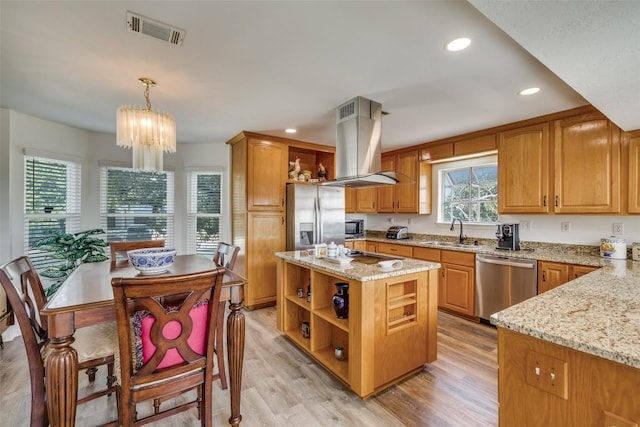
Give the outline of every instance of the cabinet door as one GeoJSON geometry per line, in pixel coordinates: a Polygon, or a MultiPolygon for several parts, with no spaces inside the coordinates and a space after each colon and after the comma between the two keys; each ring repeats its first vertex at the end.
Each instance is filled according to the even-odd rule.
{"type": "Polygon", "coordinates": [[[571,280],[576,279],[580,277],[598,269],[598,267],[579,265],[572,265],[570,270],[570,274],[569,277],[571,280]]]}
{"type": "Polygon", "coordinates": [[[498,138],[498,202],[499,213],[545,213],[549,211],[548,202],[549,194],[549,127],[548,123],[535,125],[499,133],[498,138]]]}
{"type": "Polygon", "coordinates": [[[568,264],[543,261],[538,261],[538,294],[554,288],[563,284],[569,281],[569,271],[570,265],[568,264]]]}
{"type": "Polygon", "coordinates": [[[356,211],[356,190],[352,188],[345,188],[345,212],[348,213],[355,213],[356,211]]]}
{"type": "Polygon", "coordinates": [[[474,316],[475,310],[475,268],[461,265],[442,263],[441,273],[442,283],[442,294],[440,299],[442,307],[458,313],[470,316],[474,316]]]}
{"type": "Polygon", "coordinates": [[[277,260],[273,253],[285,250],[285,220],[282,212],[247,212],[246,268],[248,284],[245,288],[245,305],[250,307],[256,305],[274,302],[276,297],[276,278],[277,260]]]}
{"type": "Polygon", "coordinates": [[[409,178],[409,183],[395,185],[396,212],[401,213],[419,213],[418,200],[418,189],[420,185],[418,172],[419,162],[417,149],[412,151],[399,153],[396,157],[396,171],[401,173],[409,178]]]}
{"type": "MultiPolygon", "coordinates": [[[[441,263],[441,252],[439,249],[420,247],[413,247],[413,258],[433,262],[441,263]]],[[[444,307],[444,299],[443,297],[445,293],[443,287],[443,273],[442,268],[438,270],[438,303],[438,307],[444,307]]]]}
{"type": "Polygon", "coordinates": [[[248,145],[248,155],[247,172],[248,176],[247,205],[247,210],[258,210],[283,211],[285,203],[285,186],[287,170],[287,149],[285,145],[266,142],[252,139],[248,145]]]}
{"type": "Polygon", "coordinates": [[[366,251],[369,252],[376,253],[377,251],[377,242],[367,241],[366,242],[366,251]]]}
{"type": "MultiPolygon", "coordinates": [[[[392,213],[396,211],[396,186],[391,185],[389,186],[385,185],[385,186],[378,187],[377,191],[378,205],[378,212],[385,213],[392,213]]],[[[383,155],[381,161],[381,167],[382,171],[396,171],[396,155],[383,155]]]]}
{"type": "Polygon", "coordinates": [[[372,187],[370,188],[366,188],[356,189],[356,211],[362,213],[377,213],[376,203],[377,199],[377,187],[372,187]]]}
{"type": "Polygon", "coordinates": [[[628,196],[628,213],[640,213],[640,135],[637,136],[632,136],[629,140],[629,173],[628,196]]]}
{"type": "Polygon", "coordinates": [[[620,130],[601,114],[593,113],[554,122],[554,174],[554,211],[558,213],[616,213],[620,211],[620,130]]]}
{"type": "Polygon", "coordinates": [[[380,253],[398,256],[403,257],[409,257],[409,258],[413,257],[413,246],[395,244],[383,243],[378,243],[378,252],[380,253]]]}

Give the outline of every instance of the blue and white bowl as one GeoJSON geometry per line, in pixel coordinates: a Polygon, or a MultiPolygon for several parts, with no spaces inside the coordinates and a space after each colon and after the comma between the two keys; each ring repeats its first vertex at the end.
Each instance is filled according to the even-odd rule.
{"type": "Polygon", "coordinates": [[[165,272],[174,262],[176,255],[176,250],[169,248],[147,248],[143,249],[140,249],[128,251],[127,253],[130,263],[142,274],[159,274],[165,272]]]}

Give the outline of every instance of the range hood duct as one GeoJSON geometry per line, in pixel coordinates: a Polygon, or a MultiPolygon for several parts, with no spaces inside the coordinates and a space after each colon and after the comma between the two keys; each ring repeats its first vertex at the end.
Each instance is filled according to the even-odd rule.
{"type": "Polygon", "coordinates": [[[338,106],[336,111],[337,127],[336,154],[336,179],[322,184],[325,185],[359,188],[398,184],[401,180],[398,173],[391,171],[381,171],[381,130],[382,108],[380,103],[361,97],[357,97],[338,106]]]}

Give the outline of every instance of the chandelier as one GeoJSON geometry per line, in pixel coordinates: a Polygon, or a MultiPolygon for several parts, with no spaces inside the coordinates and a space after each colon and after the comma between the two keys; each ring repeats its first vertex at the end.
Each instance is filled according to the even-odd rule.
{"type": "Polygon", "coordinates": [[[133,166],[134,170],[153,171],[163,171],[163,152],[176,152],[176,129],[175,120],[171,114],[164,112],[153,112],[149,98],[149,88],[157,84],[149,78],[139,78],[139,82],[145,86],[144,94],[146,101],[146,108],[127,105],[120,106],[117,111],[117,119],[116,142],[118,146],[133,149],[133,166]]]}

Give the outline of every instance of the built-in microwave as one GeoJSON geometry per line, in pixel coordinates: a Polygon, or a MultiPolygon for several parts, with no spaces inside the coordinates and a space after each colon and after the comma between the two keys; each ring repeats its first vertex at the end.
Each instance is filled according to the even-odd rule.
{"type": "Polygon", "coordinates": [[[355,238],[364,237],[364,220],[345,220],[345,238],[355,238]]]}

